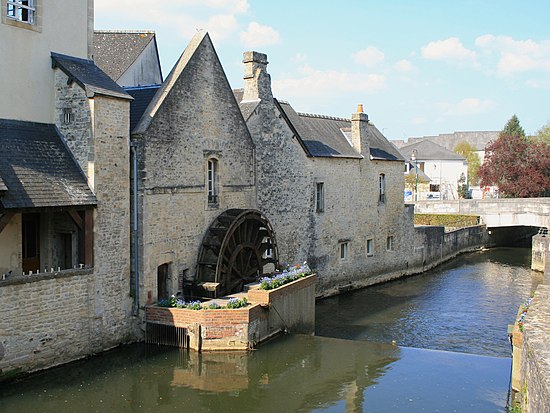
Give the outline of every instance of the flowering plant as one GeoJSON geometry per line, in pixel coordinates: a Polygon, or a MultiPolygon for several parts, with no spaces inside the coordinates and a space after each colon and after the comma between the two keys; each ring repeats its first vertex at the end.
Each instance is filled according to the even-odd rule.
{"type": "Polygon", "coordinates": [[[292,267],[289,267],[281,272],[276,273],[270,277],[264,277],[260,279],[260,288],[265,290],[269,290],[274,289],[291,282],[304,277],[311,274],[312,272],[306,261],[302,265],[298,264],[292,267]]]}
{"type": "Polygon", "coordinates": [[[232,309],[241,308],[245,307],[249,304],[247,298],[240,299],[234,298],[230,298],[226,306],[220,306],[217,302],[212,302],[207,305],[203,306],[201,302],[197,300],[193,301],[187,302],[180,298],[176,298],[173,294],[170,298],[161,300],[156,304],[160,307],[175,308],[195,310],[208,309],[221,309],[225,308],[232,309]]]}
{"type": "Polygon", "coordinates": [[[521,312],[517,320],[517,323],[519,327],[519,329],[522,333],[524,330],[524,326],[525,318],[527,314],[532,298],[530,298],[522,305],[521,310],[521,312]]]}

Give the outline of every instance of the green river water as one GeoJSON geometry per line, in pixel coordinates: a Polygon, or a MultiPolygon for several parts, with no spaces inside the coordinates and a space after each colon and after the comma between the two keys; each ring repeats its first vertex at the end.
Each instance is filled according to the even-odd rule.
{"type": "Polygon", "coordinates": [[[513,323],[518,308],[541,279],[541,275],[530,271],[530,249],[495,249],[479,253],[464,255],[432,272],[322,300],[317,303],[316,336],[284,336],[263,345],[255,351],[200,354],[169,348],[134,345],[118,349],[93,358],[35,374],[25,379],[0,386],[0,412],[338,412],[504,412],[506,405],[511,364],[507,325],[513,323]]]}

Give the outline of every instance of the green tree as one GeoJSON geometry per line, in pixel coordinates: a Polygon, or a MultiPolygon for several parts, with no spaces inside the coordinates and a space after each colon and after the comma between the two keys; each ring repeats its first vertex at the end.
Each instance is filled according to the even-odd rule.
{"type": "Polygon", "coordinates": [[[467,185],[477,185],[478,181],[478,171],[481,163],[478,155],[475,149],[472,145],[465,141],[462,141],[457,143],[453,150],[456,153],[464,157],[468,163],[468,180],[467,185]]]}
{"type": "Polygon", "coordinates": [[[541,140],[527,139],[515,115],[507,124],[497,140],[489,143],[486,148],[486,154],[484,163],[479,169],[479,175],[481,179],[481,185],[486,186],[494,185],[498,186],[501,193],[510,197],[529,197],[548,196],[550,192],[550,145],[541,140]]]}
{"type": "Polygon", "coordinates": [[[550,145],[550,119],[545,126],[538,130],[537,135],[533,137],[534,139],[535,140],[543,142],[550,145]]]}
{"type": "Polygon", "coordinates": [[[518,136],[522,138],[525,138],[525,132],[523,128],[520,124],[518,117],[514,114],[508,121],[505,126],[503,130],[501,131],[500,136],[506,135],[507,136],[518,136]]]}

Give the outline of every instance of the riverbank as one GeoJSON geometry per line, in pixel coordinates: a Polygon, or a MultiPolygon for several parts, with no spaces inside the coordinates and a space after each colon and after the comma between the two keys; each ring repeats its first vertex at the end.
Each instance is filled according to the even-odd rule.
{"type": "MultiPolygon", "coordinates": [[[[514,356],[514,367],[512,381],[514,390],[516,391],[515,400],[521,407],[521,413],[550,413],[550,284],[541,284],[537,288],[526,311],[522,324],[516,323],[513,334],[514,356]]],[[[544,269],[544,280],[550,279],[550,238],[538,234],[533,239],[533,268],[544,269]]]]}

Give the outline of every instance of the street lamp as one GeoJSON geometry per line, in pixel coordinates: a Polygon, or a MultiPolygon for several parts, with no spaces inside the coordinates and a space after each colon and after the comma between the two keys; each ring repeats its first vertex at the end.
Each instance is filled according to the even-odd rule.
{"type": "Polygon", "coordinates": [[[417,149],[413,149],[412,153],[411,154],[411,161],[413,162],[415,169],[415,201],[418,201],[418,175],[417,158],[417,149]]]}

